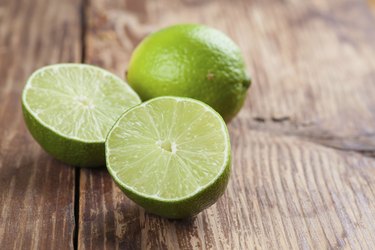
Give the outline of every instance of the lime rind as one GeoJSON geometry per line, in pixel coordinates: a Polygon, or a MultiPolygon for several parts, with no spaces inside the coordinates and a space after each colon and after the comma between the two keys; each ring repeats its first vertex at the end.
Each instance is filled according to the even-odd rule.
{"type": "Polygon", "coordinates": [[[22,104],[22,108],[24,116],[24,119],[29,130],[35,140],[41,145],[44,150],[59,160],[71,165],[81,167],[100,167],[105,165],[104,143],[100,142],[84,142],[74,139],[64,137],[37,121],[26,109],[24,104],[22,104]]]}

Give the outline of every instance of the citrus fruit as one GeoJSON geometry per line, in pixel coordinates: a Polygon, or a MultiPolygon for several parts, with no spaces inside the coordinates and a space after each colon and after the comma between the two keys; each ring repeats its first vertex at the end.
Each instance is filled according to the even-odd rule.
{"type": "Polygon", "coordinates": [[[57,64],[41,68],[33,73],[26,83],[22,96],[22,105],[25,122],[29,130],[38,143],[49,153],[61,161],[78,166],[101,166],[105,165],[104,145],[105,139],[110,129],[121,114],[130,107],[140,103],[139,97],[127,84],[118,77],[109,72],[94,66],[79,64],[57,64]]]}
{"type": "Polygon", "coordinates": [[[147,100],[155,97],[168,95],[190,97],[204,102],[212,107],[221,114],[225,121],[228,121],[236,115],[242,106],[251,82],[246,72],[243,58],[239,49],[235,43],[223,33],[215,29],[195,24],[180,24],[163,29],[146,37],[137,47],[131,57],[127,72],[127,81],[140,96],[142,100],[147,100]]]}
{"type": "Polygon", "coordinates": [[[194,215],[211,205],[222,195],[227,185],[230,172],[231,153],[229,137],[225,123],[220,115],[210,107],[202,102],[190,98],[172,97],[159,97],[134,107],[125,112],[115,124],[109,133],[106,143],[106,156],[107,168],[115,181],[128,197],[151,213],[170,218],[182,218],[194,215]]]}

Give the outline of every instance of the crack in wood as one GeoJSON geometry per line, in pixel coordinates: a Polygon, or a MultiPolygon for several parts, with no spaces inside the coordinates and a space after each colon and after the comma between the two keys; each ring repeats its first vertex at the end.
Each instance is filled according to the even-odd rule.
{"type": "Polygon", "coordinates": [[[368,157],[375,157],[375,132],[363,132],[359,134],[343,136],[337,135],[330,131],[323,128],[317,123],[312,122],[306,123],[298,123],[292,120],[289,116],[275,118],[275,117],[268,118],[256,116],[258,117],[253,117],[253,122],[247,122],[247,126],[249,129],[258,130],[263,132],[267,132],[278,135],[291,136],[298,137],[333,149],[356,152],[368,157]]]}

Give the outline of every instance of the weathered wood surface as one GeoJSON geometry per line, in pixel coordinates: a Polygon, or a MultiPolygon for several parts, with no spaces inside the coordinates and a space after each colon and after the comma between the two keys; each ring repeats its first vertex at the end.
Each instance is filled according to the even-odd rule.
{"type": "Polygon", "coordinates": [[[123,77],[132,51],[139,41],[150,32],[172,23],[185,22],[195,22],[207,24],[220,29],[229,34],[240,46],[244,53],[249,70],[254,77],[254,84],[250,91],[248,101],[238,117],[229,126],[234,152],[233,171],[228,190],[218,203],[194,218],[184,221],[165,220],[146,213],[122,194],[105,171],[82,170],[80,179],[79,248],[134,249],[145,248],[168,249],[250,249],[254,248],[271,249],[298,249],[355,248],[371,249],[375,247],[375,174],[375,160],[364,155],[374,153],[375,146],[375,20],[365,2],[351,0],[339,1],[247,1],[243,0],[231,1],[115,1],[91,0],[86,12],[87,21],[85,62],[101,65],[123,77]]]}
{"type": "Polygon", "coordinates": [[[250,249],[321,249],[332,248],[375,249],[375,159],[370,156],[375,156],[375,25],[375,19],[369,7],[373,1],[349,0],[286,1],[266,0],[203,1],[87,0],[50,1],[0,0],[0,228],[0,249],[67,249],[75,246],[79,249],[250,249]],[[42,65],[59,62],[84,62],[102,66],[123,77],[131,52],[140,40],[151,31],[177,22],[199,22],[218,28],[229,34],[240,46],[254,81],[244,108],[229,126],[233,150],[233,171],[227,192],[215,205],[193,218],[182,221],[167,220],[148,214],[124,196],[114,184],[105,169],[74,169],[54,160],[40,149],[28,133],[23,123],[20,107],[20,94],[28,75],[42,65]]]}
{"type": "Polygon", "coordinates": [[[79,5],[75,0],[66,1],[26,0],[0,0],[0,7],[0,249],[66,249],[73,248],[73,239],[75,224],[74,211],[75,169],[53,159],[42,150],[27,131],[22,118],[20,95],[27,78],[35,69],[47,64],[65,61],[79,62],[81,53],[79,5]]]}

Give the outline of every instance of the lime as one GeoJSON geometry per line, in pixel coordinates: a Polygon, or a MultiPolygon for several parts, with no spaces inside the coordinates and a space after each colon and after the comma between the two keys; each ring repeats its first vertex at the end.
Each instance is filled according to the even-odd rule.
{"type": "Polygon", "coordinates": [[[158,97],[130,109],[121,116],[109,133],[106,143],[106,156],[107,168],[115,181],[128,197],[151,213],[170,218],[182,218],[194,215],[211,205],[222,195],[227,185],[230,172],[231,153],[229,137],[225,123],[219,114],[207,105],[194,99],[177,97],[158,97]]]}
{"type": "Polygon", "coordinates": [[[24,118],[29,130],[38,143],[49,153],[61,161],[78,166],[101,166],[105,165],[104,145],[105,139],[110,129],[122,113],[129,108],[140,103],[139,97],[127,84],[118,77],[109,72],[94,66],[79,64],[58,64],[42,68],[33,73],[27,82],[22,95],[22,103],[24,118]]]}
{"type": "Polygon", "coordinates": [[[138,46],[133,53],[128,67],[127,76],[128,82],[143,100],[166,95],[189,97],[205,102],[221,114],[224,120],[228,121],[236,115],[242,106],[251,82],[245,70],[244,61],[239,48],[231,39],[221,32],[215,29],[200,25],[192,24],[183,24],[169,27],[152,34],[145,38],[138,46]]]}

